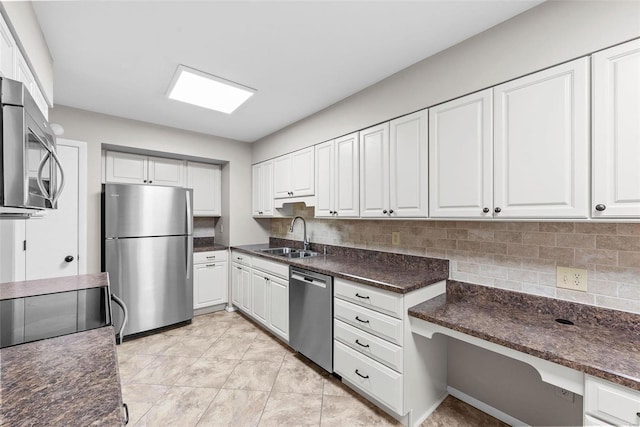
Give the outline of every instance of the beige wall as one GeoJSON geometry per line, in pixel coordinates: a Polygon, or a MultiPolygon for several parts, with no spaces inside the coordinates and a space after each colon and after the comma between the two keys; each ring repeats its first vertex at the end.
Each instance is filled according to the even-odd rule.
{"type": "Polygon", "coordinates": [[[176,154],[180,156],[190,156],[227,161],[222,171],[223,185],[222,200],[223,204],[222,217],[216,222],[216,241],[225,244],[246,244],[267,241],[268,231],[251,217],[251,156],[249,144],[171,128],[60,106],[56,106],[50,113],[50,121],[64,126],[64,138],[88,142],[88,221],[88,252],[87,269],[88,273],[100,271],[100,235],[101,143],[176,154]]]}
{"type": "Polygon", "coordinates": [[[438,54],[422,61],[320,112],[260,140],[253,144],[253,163],[270,158],[330,139],[472,92],[554,65],[633,38],[640,37],[640,1],[549,1],[438,54]]]}
{"type": "Polygon", "coordinates": [[[2,4],[11,23],[18,36],[19,41],[27,54],[28,60],[33,67],[34,74],[48,102],[53,104],[53,61],[47,44],[41,29],[31,1],[4,1],[2,4]]]}

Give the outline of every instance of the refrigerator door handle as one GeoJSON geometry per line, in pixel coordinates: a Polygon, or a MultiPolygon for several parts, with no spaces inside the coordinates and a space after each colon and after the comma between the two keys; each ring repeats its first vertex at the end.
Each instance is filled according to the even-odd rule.
{"type": "Polygon", "coordinates": [[[193,223],[192,205],[191,196],[192,192],[187,190],[186,193],[186,212],[187,230],[186,234],[188,235],[192,235],[193,223]]]}
{"type": "Polygon", "coordinates": [[[187,247],[186,266],[186,278],[188,281],[191,277],[191,273],[193,266],[192,255],[193,257],[193,238],[190,236],[187,237],[188,241],[187,247]]]}

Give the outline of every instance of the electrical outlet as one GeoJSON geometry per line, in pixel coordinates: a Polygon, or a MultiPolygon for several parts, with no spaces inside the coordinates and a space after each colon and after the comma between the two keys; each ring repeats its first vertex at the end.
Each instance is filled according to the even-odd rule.
{"type": "Polygon", "coordinates": [[[392,232],[392,245],[400,245],[400,232],[392,232]]]}
{"type": "Polygon", "coordinates": [[[555,395],[560,398],[562,398],[562,399],[573,403],[575,398],[575,394],[574,393],[559,387],[555,387],[555,395]]]}
{"type": "Polygon", "coordinates": [[[586,292],[587,290],[587,270],[583,269],[570,268],[566,267],[557,267],[557,287],[562,288],[586,292]]]}

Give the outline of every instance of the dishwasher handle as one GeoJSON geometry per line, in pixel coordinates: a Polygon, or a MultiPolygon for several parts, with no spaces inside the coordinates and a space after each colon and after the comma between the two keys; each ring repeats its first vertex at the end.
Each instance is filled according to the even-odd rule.
{"type": "Polygon", "coordinates": [[[326,281],[322,280],[316,278],[303,275],[296,273],[292,273],[291,275],[291,279],[294,280],[307,284],[309,284],[324,288],[328,287],[326,281]]]}

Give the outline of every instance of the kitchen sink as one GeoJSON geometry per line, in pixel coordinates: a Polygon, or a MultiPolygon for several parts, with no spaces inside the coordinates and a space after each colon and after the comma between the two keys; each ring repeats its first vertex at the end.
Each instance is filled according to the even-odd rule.
{"type": "Polygon", "coordinates": [[[285,256],[292,253],[297,253],[298,251],[297,249],[286,247],[279,247],[281,248],[276,248],[262,249],[259,251],[273,255],[285,256]]]}
{"type": "Polygon", "coordinates": [[[300,258],[313,257],[318,255],[317,252],[301,250],[296,249],[287,247],[281,247],[279,248],[272,248],[264,249],[260,250],[261,252],[273,255],[280,256],[288,258],[300,258]]]}

